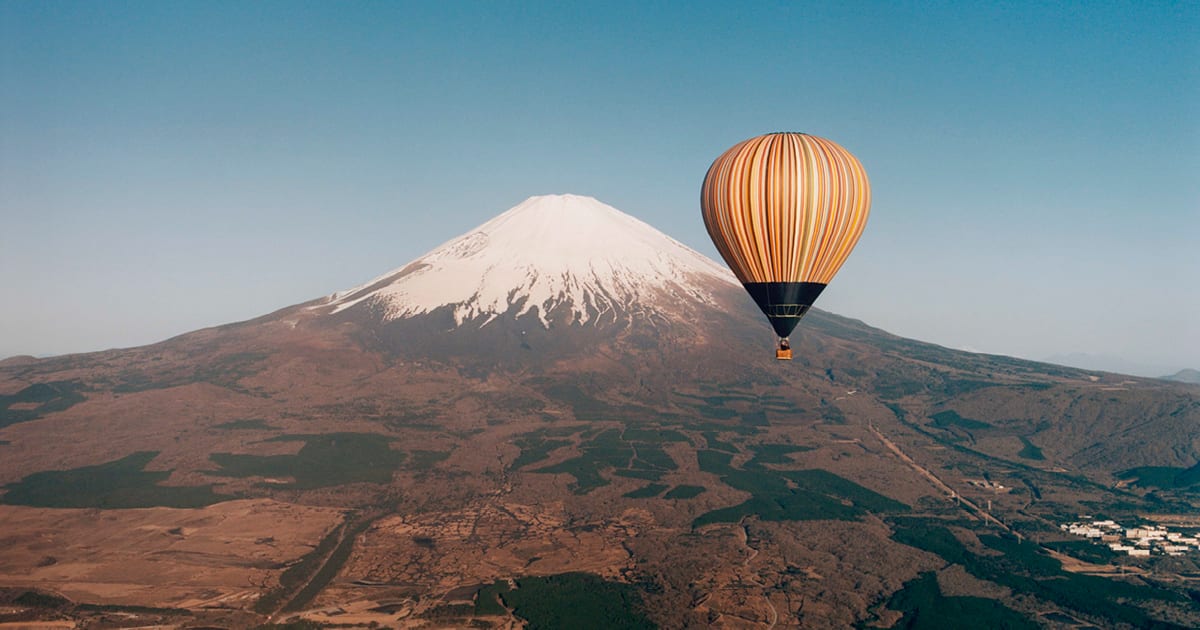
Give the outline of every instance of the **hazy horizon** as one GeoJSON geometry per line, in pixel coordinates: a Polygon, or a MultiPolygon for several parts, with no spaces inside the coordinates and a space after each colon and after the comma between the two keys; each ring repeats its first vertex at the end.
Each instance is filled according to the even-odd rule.
{"type": "Polygon", "coordinates": [[[898,334],[950,347],[1040,360],[1082,354],[1116,359],[1165,374],[1200,364],[1200,179],[1200,5],[1159,3],[1111,7],[971,6],[955,4],[765,7],[413,5],[70,3],[11,2],[0,5],[0,261],[0,356],[62,354],[147,344],[192,330],[249,318],[358,284],[405,263],[533,195],[568,192],[596,197],[719,261],[700,220],[697,192],[709,162],[746,137],[777,130],[805,131],[837,141],[864,162],[875,197],[864,239],[816,306],[898,334]]]}

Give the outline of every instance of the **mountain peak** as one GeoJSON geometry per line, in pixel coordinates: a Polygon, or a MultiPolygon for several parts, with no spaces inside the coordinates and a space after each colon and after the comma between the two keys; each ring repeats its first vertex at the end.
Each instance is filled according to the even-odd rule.
{"type": "Polygon", "coordinates": [[[385,320],[421,315],[443,307],[451,307],[456,324],[478,321],[483,326],[501,315],[521,316],[533,312],[548,327],[552,315],[566,318],[566,323],[599,323],[666,311],[674,301],[711,302],[713,282],[724,286],[735,282],[731,274],[723,267],[641,221],[591,197],[563,194],[531,197],[471,231],[444,244],[408,264],[349,291],[336,293],[320,306],[335,314],[349,309],[368,308],[385,320]]]}
{"type": "Polygon", "coordinates": [[[531,196],[512,208],[499,215],[495,219],[520,217],[524,220],[533,220],[550,222],[600,220],[605,218],[624,217],[628,215],[592,197],[572,194],[550,194],[531,196]]]}

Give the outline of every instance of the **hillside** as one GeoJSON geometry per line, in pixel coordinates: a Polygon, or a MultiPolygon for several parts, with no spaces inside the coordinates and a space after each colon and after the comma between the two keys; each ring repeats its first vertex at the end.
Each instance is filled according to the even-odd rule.
{"type": "Polygon", "coordinates": [[[1200,384],[1200,370],[1197,370],[1188,368],[1179,371],[1171,375],[1160,377],[1165,380],[1169,380],[1179,382],[1191,384],[1200,384]]]}

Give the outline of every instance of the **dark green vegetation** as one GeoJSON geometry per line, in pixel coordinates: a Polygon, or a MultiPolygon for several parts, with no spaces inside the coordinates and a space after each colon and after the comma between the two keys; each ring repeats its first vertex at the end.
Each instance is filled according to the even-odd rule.
{"type": "Polygon", "coordinates": [[[735,418],[739,415],[737,411],[726,406],[727,402],[738,400],[747,401],[753,399],[749,396],[729,395],[702,396],[676,392],[676,396],[686,399],[681,405],[690,408],[701,417],[713,420],[729,420],[735,418]]]}
{"type": "Polygon", "coordinates": [[[500,597],[501,593],[508,592],[509,588],[507,582],[501,580],[497,580],[492,584],[486,586],[476,593],[474,615],[479,616],[504,616],[508,614],[508,611],[500,601],[500,597]]]}
{"type": "Polygon", "coordinates": [[[1027,459],[1041,461],[1045,460],[1042,450],[1031,442],[1028,438],[1022,436],[1020,438],[1024,446],[1018,454],[1019,457],[1027,459]]]}
{"type": "Polygon", "coordinates": [[[693,485],[679,485],[674,488],[665,494],[663,498],[668,499],[678,499],[683,500],[693,498],[706,491],[706,487],[693,485]]]}
{"type": "Polygon", "coordinates": [[[638,419],[652,418],[667,419],[661,410],[632,403],[616,404],[595,397],[586,392],[575,381],[554,381],[540,377],[527,380],[525,384],[532,386],[541,391],[548,397],[570,405],[576,419],[591,421],[632,421],[638,419]]]}
{"type": "Polygon", "coordinates": [[[1178,487],[1189,487],[1200,483],[1200,463],[1199,463],[1181,471],[1174,480],[1178,487]]]}
{"type": "Polygon", "coordinates": [[[264,614],[272,614],[285,605],[295,601],[292,593],[309,583],[311,578],[325,565],[324,560],[338,547],[347,524],[343,523],[330,531],[318,544],[315,548],[286,569],[280,576],[278,586],[265,594],[256,601],[254,611],[264,614]]]}
{"type": "Polygon", "coordinates": [[[436,619],[460,619],[470,616],[474,610],[474,606],[470,604],[439,604],[420,614],[421,618],[436,619]]]}
{"type": "MultiPolygon", "coordinates": [[[[765,432],[761,424],[755,424],[736,422],[724,423],[712,421],[705,421],[703,422],[695,422],[689,424],[689,428],[694,430],[703,431],[705,435],[711,434],[716,435],[721,432],[732,433],[742,437],[757,435],[765,432]]],[[[737,447],[730,443],[722,443],[727,447],[726,450],[736,451],[737,447]]],[[[739,438],[732,438],[735,442],[740,441],[739,438]]]]}
{"type": "Polygon", "coordinates": [[[141,614],[163,614],[189,616],[193,615],[192,611],[181,608],[159,607],[134,605],[102,604],[96,604],[82,603],[75,606],[75,611],[98,612],[111,612],[141,614]]]}
{"type": "Polygon", "coordinates": [[[610,469],[621,476],[657,481],[666,473],[677,468],[677,464],[663,449],[662,444],[672,442],[687,442],[689,438],[677,431],[668,429],[614,428],[600,431],[592,436],[586,433],[580,436],[579,450],[581,455],[553,465],[534,470],[539,473],[566,473],[576,478],[570,489],[577,494],[585,494],[610,482],[600,473],[610,469]]]}
{"type": "Polygon", "coordinates": [[[661,479],[663,472],[654,470],[640,470],[618,469],[613,471],[614,475],[622,477],[654,481],[661,479]]]}
{"type": "Polygon", "coordinates": [[[963,417],[953,410],[947,410],[933,414],[930,416],[933,421],[933,426],[940,428],[947,428],[952,426],[956,426],[965,429],[983,429],[992,428],[991,424],[977,420],[963,417]]]}
{"type": "Polygon", "coordinates": [[[622,495],[627,498],[639,499],[656,497],[664,492],[670,486],[662,484],[652,483],[622,495]]]}
{"type": "Polygon", "coordinates": [[[576,480],[570,486],[573,492],[577,494],[585,494],[596,488],[606,485],[610,482],[600,474],[601,464],[586,455],[569,459],[554,465],[541,468],[533,471],[539,473],[547,473],[556,474],[563,473],[571,475],[576,480]]]}
{"type": "Polygon", "coordinates": [[[242,419],[215,425],[213,429],[234,430],[278,430],[278,428],[267,424],[265,420],[259,419],[242,419]]]}
{"type": "Polygon", "coordinates": [[[521,450],[517,458],[513,460],[512,469],[519,469],[530,464],[545,460],[552,451],[574,444],[571,440],[561,439],[553,439],[524,437],[513,441],[521,450]]]}
{"type": "Polygon", "coordinates": [[[1038,624],[994,600],[977,597],[950,597],[942,594],[934,572],[926,572],[905,584],[903,589],[892,596],[888,603],[888,608],[904,612],[903,618],[893,627],[908,630],[936,630],[947,628],[1032,629],[1040,628],[1038,624]]]}
{"type": "Polygon", "coordinates": [[[693,527],[722,522],[735,522],[752,515],[766,521],[799,520],[854,520],[867,512],[891,513],[908,511],[908,506],[824,470],[777,470],[766,468],[763,461],[772,463],[785,458],[786,454],[805,449],[794,445],[759,445],[751,448],[758,454],[741,468],[731,467],[732,454],[703,449],[697,453],[700,470],[721,475],[721,480],[729,486],[751,493],[753,497],[739,505],[707,512],[693,521],[693,527]]]}
{"type": "Polygon", "coordinates": [[[766,464],[784,465],[793,463],[788,454],[810,451],[816,447],[788,444],[756,444],[748,446],[755,456],[746,464],[746,468],[760,467],[766,464]]]}
{"type": "Polygon", "coordinates": [[[573,440],[563,439],[583,431],[583,427],[561,427],[543,429],[524,434],[514,439],[513,444],[519,447],[521,451],[517,458],[512,462],[511,468],[516,470],[537,462],[545,460],[553,450],[575,444],[573,440]]]}
{"type": "Polygon", "coordinates": [[[56,608],[65,607],[71,605],[70,600],[57,595],[44,593],[33,591],[26,591],[15,598],[13,602],[18,605],[34,608],[56,608]]]}
{"type": "Polygon", "coordinates": [[[357,482],[386,483],[391,481],[393,472],[402,466],[406,458],[405,453],[392,450],[389,445],[391,438],[382,435],[355,433],[332,433],[313,435],[286,435],[273,438],[267,441],[302,441],[306,443],[296,455],[256,455],[221,453],[213,453],[209,458],[222,468],[211,474],[241,478],[245,477],[292,478],[294,482],[287,484],[270,484],[274,487],[301,489],[322,488],[357,482]]]}
{"type": "Polygon", "coordinates": [[[515,615],[527,621],[528,630],[568,628],[589,629],[639,629],[657,627],[646,615],[640,590],[634,585],[605,581],[594,575],[583,573],[567,573],[545,577],[530,577],[517,580],[517,588],[510,590],[506,584],[500,581],[478,592],[476,603],[477,614],[502,614],[483,612],[479,610],[495,611],[497,606],[490,601],[498,595],[515,615]]]}
{"type": "MultiPolygon", "coordinates": [[[[306,569],[306,576],[296,576],[302,579],[311,573],[311,578],[282,608],[284,612],[301,610],[309,604],[329,583],[337,574],[350,556],[357,536],[367,529],[372,521],[365,519],[346,523],[342,528],[335,529],[332,535],[341,534],[340,540],[314,574],[310,565],[306,569]]],[[[322,546],[326,546],[327,537],[322,540],[322,546]]]]}
{"type": "Polygon", "coordinates": [[[703,433],[708,449],[734,453],[738,452],[737,447],[731,443],[722,441],[720,440],[716,431],[707,431],[703,433]]]}
{"type": "Polygon", "coordinates": [[[847,420],[843,412],[838,407],[823,402],[823,403],[820,409],[820,414],[823,421],[830,424],[846,424],[847,420]]]}
{"type": "Polygon", "coordinates": [[[1084,561],[1099,564],[1109,564],[1121,556],[1105,545],[1095,543],[1090,540],[1069,540],[1044,543],[1046,547],[1084,561]]]}
{"type": "Polygon", "coordinates": [[[1200,484],[1200,465],[1189,468],[1175,467],[1158,467],[1152,466],[1133,468],[1116,473],[1120,479],[1133,480],[1133,485],[1144,487],[1150,487],[1164,489],[1185,489],[1200,484]]]}
{"type": "Polygon", "coordinates": [[[1100,617],[1111,623],[1125,623],[1139,628],[1172,629],[1183,627],[1150,617],[1146,611],[1130,602],[1181,602],[1185,597],[1172,591],[1142,586],[1107,578],[1073,573],[1062,570],[1060,562],[1042,553],[1038,545],[995,535],[980,535],[979,540],[989,549],[989,553],[975,553],[958,540],[949,529],[932,520],[896,518],[892,520],[895,541],[936,554],[948,562],[961,565],[975,577],[1008,587],[1016,593],[1027,595],[1073,610],[1086,617],[1100,617]]]}
{"type": "Polygon", "coordinates": [[[801,411],[789,400],[778,395],[761,394],[733,387],[720,387],[708,394],[694,394],[675,392],[675,396],[679,398],[678,405],[690,409],[699,417],[710,421],[721,430],[730,430],[740,432],[753,432],[753,427],[768,425],[767,412],[786,414],[793,414],[801,411]],[[733,421],[730,425],[719,424],[727,421],[733,421]]]}
{"type": "Polygon", "coordinates": [[[102,604],[73,601],[56,593],[21,588],[0,587],[0,627],[35,628],[44,627],[47,621],[69,621],[75,624],[70,627],[104,628],[122,627],[134,618],[141,627],[184,627],[203,628],[202,614],[189,609],[131,604],[102,604]]]}
{"type": "Polygon", "coordinates": [[[84,389],[83,384],[76,381],[54,381],[47,383],[42,383],[30,385],[11,395],[0,395],[0,428],[16,423],[30,421],[48,414],[65,410],[86,399],[80,392],[84,389]],[[19,409],[11,408],[20,405],[19,409]]]}
{"type": "Polygon", "coordinates": [[[427,471],[435,468],[437,464],[446,460],[452,452],[447,451],[415,450],[410,452],[410,459],[406,468],[417,471],[427,471]]]}
{"type": "Polygon", "coordinates": [[[622,432],[621,438],[626,441],[633,442],[655,443],[655,444],[675,442],[689,442],[689,438],[682,433],[674,429],[654,428],[639,428],[627,427],[622,432]]]}
{"type": "Polygon", "coordinates": [[[184,487],[157,485],[171,476],[171,471],[145,471],[144,468],[158,455],[157,451],[143,451],[103,464],[62,471],[47,471],[31,474],[20,481],[5,486],[6,492],[0,499],[4,503],[40,507],[69,508],[97,508],[112,509],[156,507],[196,508],[235,498],[214,493],[211,486],[184,487]]]}
{"type": "MultiPolygon", "coordinates": [[[[108,612],[159,615],[168,615],[189,617],[194,615],[190,610],[180,608],[158,607],[135,605],[76,603],[59,595],[34,591],[25,591],[11,598],[11,603],[23,607],[63,611],[70,610],[74,612],[108,612]]],[[[8,593],[0,592],[0,603],[7,603],[8,593]]]]}

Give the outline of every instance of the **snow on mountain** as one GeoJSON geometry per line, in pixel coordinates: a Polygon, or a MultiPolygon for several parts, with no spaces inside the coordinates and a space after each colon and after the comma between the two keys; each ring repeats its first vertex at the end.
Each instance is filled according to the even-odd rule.
{"type": "Polygon", "coordinates": [[[683,300],[713,304],[712,287],[738,283],[727,269],[643,222],[593,198],[574,195],[534,196],[468,233],[450,241],[406,265],[356,288],[334,294],[316,308],[336,313],[362,305],[372,307],[385,321],[427,313],[442,307],[451,307],[457,324],[479,321],[481,326],[512,310],[515,317],[534,311],[547,327],[549,313],[568,314],[572,322],[607,321],[660,312],[683,300]]]}

